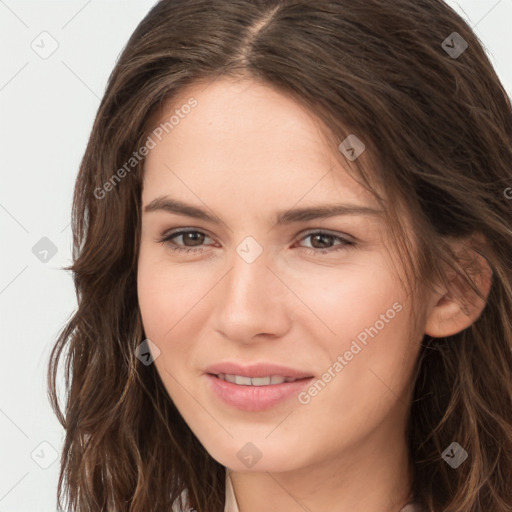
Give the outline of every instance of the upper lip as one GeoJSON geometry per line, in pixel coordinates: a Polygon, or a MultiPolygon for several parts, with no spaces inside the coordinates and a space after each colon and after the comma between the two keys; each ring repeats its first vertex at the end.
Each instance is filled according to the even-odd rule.
{"type": "Polygon", "coordinates": [[[274,364],[272,363],[261,363],[244,365],[233,362],[222,362],[210,366],[206,368],[205,373],[213,374],[217,375],[221,374],[236,375],[254,378],[275,376],[276,375],[298,379],[314,376],[312,374],[292,368],[274,364]]]}

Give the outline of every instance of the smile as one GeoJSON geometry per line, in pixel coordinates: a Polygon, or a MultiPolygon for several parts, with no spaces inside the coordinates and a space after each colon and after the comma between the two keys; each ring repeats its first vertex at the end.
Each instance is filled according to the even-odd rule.
{"type": "Polygon", "coordinates": [[[290,377],[286,377],[279,375],[275,375],[264,377],[252,377],[254,378],[238,375],[228,374],[224,374],[220,373],[222,374],[217,374],[217,377],[222,380],[239,385],[248,386],[266,386],[276,384],[281,384],[285,382],[293,382],[300,379],[290,377]]]}
{"type": "Polygon", "coordinates": [[[239,410],[252,412],[269,410],[292,399],[295,404],[299,403],[296,399],[305,388],[310,385],[314,377],[308,377],[298,378],[275,375],[264,377],[250,377],[233,374],[208,374],[204,375],[209,382],[209,390],[219,403],[239,410]]]}

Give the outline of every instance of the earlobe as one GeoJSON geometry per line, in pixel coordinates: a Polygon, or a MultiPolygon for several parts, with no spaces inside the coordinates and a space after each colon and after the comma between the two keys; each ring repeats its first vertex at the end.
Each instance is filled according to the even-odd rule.
{"type": "Polygon", "coordinates": [[[452,281],[452,289],[443,288],[440,297],[439,293],[432,297],[432,305],[429,310],[425,326],[425,334],[434,337],[446,337],[459,333],[473,324],[479,318],[485,307],[492,283],[492,270],[486,258],[479,252],[472,249],[473,259],[472,263],[476,264],[477,270],[473,272],[467,271],[482,297],[481,297],[457,275],[452,281]]]}

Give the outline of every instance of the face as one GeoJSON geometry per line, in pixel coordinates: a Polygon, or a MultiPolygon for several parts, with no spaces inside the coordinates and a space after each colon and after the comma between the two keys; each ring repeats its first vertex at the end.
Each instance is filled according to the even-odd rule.
{"type": "Polygon", "coordinates": [[[192,96],[198,103],[158,140],[146,159],[142,199],[143,208],[138,276],[138,298],[146,336],[158,349],[155,366],[173,402],[204,447],[218,462],[236,471],[291,471],[344,455],[370,438],[387,440],[383,431],[403,433],[412,374],[422,335],[410,336],[411,312],[408,291],[402,288],[385,239],[387,228],[374,198],[349,175],[338,153],[326,143],[314,119],[303,107],[272,89],[252,81],[234,82],[223,79],[207,86],[191,86],[161,119],[166,120],[192,96]],[[325,217],[292,212],[343,205],[348,209],[325,217]]]}

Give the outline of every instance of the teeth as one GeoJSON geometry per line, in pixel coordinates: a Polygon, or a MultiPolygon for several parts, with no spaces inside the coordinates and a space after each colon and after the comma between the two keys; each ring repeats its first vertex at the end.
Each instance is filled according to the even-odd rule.
{"type": "Polygon", "coordinates": [[[249,378],[250,384],[254,386],[263,386],[271,384],[271,377],[263,377],[261,378],[249,378]]]}
{"type": "Polygon", "coordinates": [[[277,375],[269,376],[265,377],[253,378],[243,376],[226,374],[219,374],[217,377],[228,382],[234,383],[238,385],[253,386],[264,386],[274,384],[281,384],[285,382],[292,382],[298,379],[277,375]]]}
{"type": "Polygon", "coordinates": [[[235,384],[242,385],[251,385],[251,378],[249,377],[240,376],[236,375],[235,377],[234,375],[235,383],[235,384]]]}

